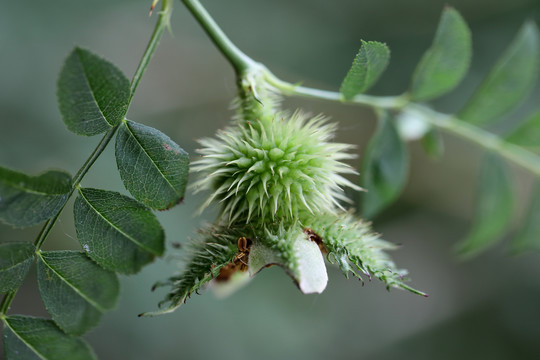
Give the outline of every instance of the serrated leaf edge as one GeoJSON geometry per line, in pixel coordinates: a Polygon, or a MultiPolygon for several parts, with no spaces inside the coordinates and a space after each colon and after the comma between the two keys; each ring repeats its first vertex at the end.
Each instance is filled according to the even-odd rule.
{"type": "MultiPolygon", "coordinates": [[[[177,190],[170,182],[163,172],[157,165],[154,160],[147,151],[145,147],[143,147],[141,143],[137,137],[135,135],[132,130],[129,126],[129,122],[133,122],[128,120],[126,122],[126,119],[123,123],[129,134],[136,142],[148,158],[149,159],[150,159],[152,164],[157,170],[161,176],[166,182],[177,196],[181,197],[177,190]]],[[[175,202],[171,202],[172,205],[175,202]]],[[[167,209],[171,207],[169,207],[164,208],[167,209]]]]}

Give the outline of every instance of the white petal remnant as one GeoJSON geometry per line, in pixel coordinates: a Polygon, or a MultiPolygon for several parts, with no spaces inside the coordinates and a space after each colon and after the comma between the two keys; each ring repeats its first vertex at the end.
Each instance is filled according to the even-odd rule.
{"type": "Polygon", "coordinates": [[[266,231],[266,238],[252,246],[249,257],[249,272],[252,277],[266,267],[273,265],[278,265],[284,269],[293,279],[299,288],[304,294],[317,293],[321,293],[326,287],[328,280],[324,259],[318,245],[314,242],[309,240],[307,235],[301,231],[301,227],[297,225],[289,229],[280,228],[275,235],[266,231]]]}
{"type": "Polygon", "coordinates": [[[324,259],[318,246],[316,243],[308,240],[304,237],[297,239],[294,246],[294,250],[298,258],[297,280],[299,289],[305,294],[314,293],[322,293],[326,287],[328,280],[324,259]]]}

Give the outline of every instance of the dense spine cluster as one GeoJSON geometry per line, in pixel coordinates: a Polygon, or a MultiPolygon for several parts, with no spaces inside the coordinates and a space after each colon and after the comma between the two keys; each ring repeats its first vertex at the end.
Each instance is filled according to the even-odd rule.
{"type": "Polygon", "coordinates": [[[249,87],[246,94],[238,100],[239,114],[234,124],[217,134],[216,138],[200,139],[202,159],[193,164],[192,171],[200,173],[200,180],[193,185],[196,191],[206,190],[211,192],[203,208],[215,201],[219,203],[223,220],[230,224],[237,221],[248,223],[252,222],[262,224],[269,222],[285,220],[290,221],[297,219],[304,210],[311,214],[316,214],[324,211],[334,213],[341,208],[340,201],[347,200],[344,194],[344,187],[359,188],[341,175],[354,174],[355,170],[341,161],[355,157],[346,151],[351,149],[351,145],[331,142],[337,126],[330,123],[322,116],[311,117],[299,111],[289,114],[271,108],[276,102],[271,95],[269,101],[258,99],[249,87]]]}

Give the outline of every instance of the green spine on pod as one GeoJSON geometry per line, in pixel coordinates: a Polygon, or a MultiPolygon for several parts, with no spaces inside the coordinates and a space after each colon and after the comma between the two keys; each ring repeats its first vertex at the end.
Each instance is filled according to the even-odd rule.
{"type": "Polygon", "coordinates": [[[211,193],[201,210],[215,201],[221,205],[222,220],[230,224],[237,221],[262,224],[280,219],[290,221],[298,218],[300,213],[306,211],[311,214],[322,212],[335,212],[341,208],[340,201],[348,200],[344,194],[344,187],[361,190],[341,174],[357,174],[354,169],[342,161],[356,156],[348,152],[352,145],[331,142],[337,126],[320,115],[312,117],[300,111],[289,113],[274,108],[280,102],[272,90],[264,86],[256,89],[253,85],[244,85],[235,103],[238,113],[233,125],[217,133],[215,138],[200,139],[202,159],[193,163],[192,171],[199,173],[201,179],[192,185],[196,192],[204,190],[211,193]]]}

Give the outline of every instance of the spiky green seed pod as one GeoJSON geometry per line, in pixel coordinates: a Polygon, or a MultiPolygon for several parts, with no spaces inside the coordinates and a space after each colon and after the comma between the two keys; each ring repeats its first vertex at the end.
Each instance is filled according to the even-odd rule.
{"type": "Polygon", "coordinates": [[[289,114],[275,109],[279,101],[269,88],[264,86],[257,91],[249,77],[240,80],[240,94],[236,104],[238,112],[231,126],[217,133],[216,137],[200,140],[202,158],[192,164],[192,171],[199,173],[200,180],[191,186],[197,190],[211,192],[202,209],[215,202],[221,209],[221,216],[213,227],[203,233],[202,239],[193,245],[192,257],[183,274],[171,278],[168,284],[173,288],[164,302],[169,304],[168,308],[154,314],[172,311],[208,282],[234,284],[233,278],[246,280],[269,265],[280,265],[292,278],[303,293],[321,293],[325,288],[328,280],[323,254],[332,263],[337,263],[347,277],[349,272],[361,277],[354,267],[370,279],[372,274],[390,287],[399,287],[424,295],[404,284],[405,271],[397,269],[385,251],[395,247],[371,232],[369,225],[357,219],[342,208],[340,201],[346,201],[344,187],[360,189],[342,176],[355,173],[354,169],[341,161],[353,158],[350,145],[332,142],[336,127],[321,116],[312,117],[300,112],[289,114]]]}
{"type": "Polygon", "coordinates": [[[284,113],[277,113],[272,119],[256,120],[243,124],[238,124],[218,133],[216,138],[200,140],[202,147],[198,152],[204,157],[193,164],[192,170],[201,174],[201,179],[193,185],[197,191],[208,190],[212,193],[203,206],[204,208],[214,201],[221,203],[222,213],[230,223],[237,220],[263,222],[272,221],[277,218],[289,220],[297,218],[299,213],[306,211],[312,214],[323,212],[334,212],[341,208],[340,201],[346,200],[343,189],[347,186],[356,189],[360,189],[342,176],[342,174],[354,174],[355,170],[341,161],[355,157],[348,152],[350,145],[331,142],[336,128],[335,124],[329,124],[324,117],[318,116],[311,118],[299,111],[291,115],[284,113]]]}

